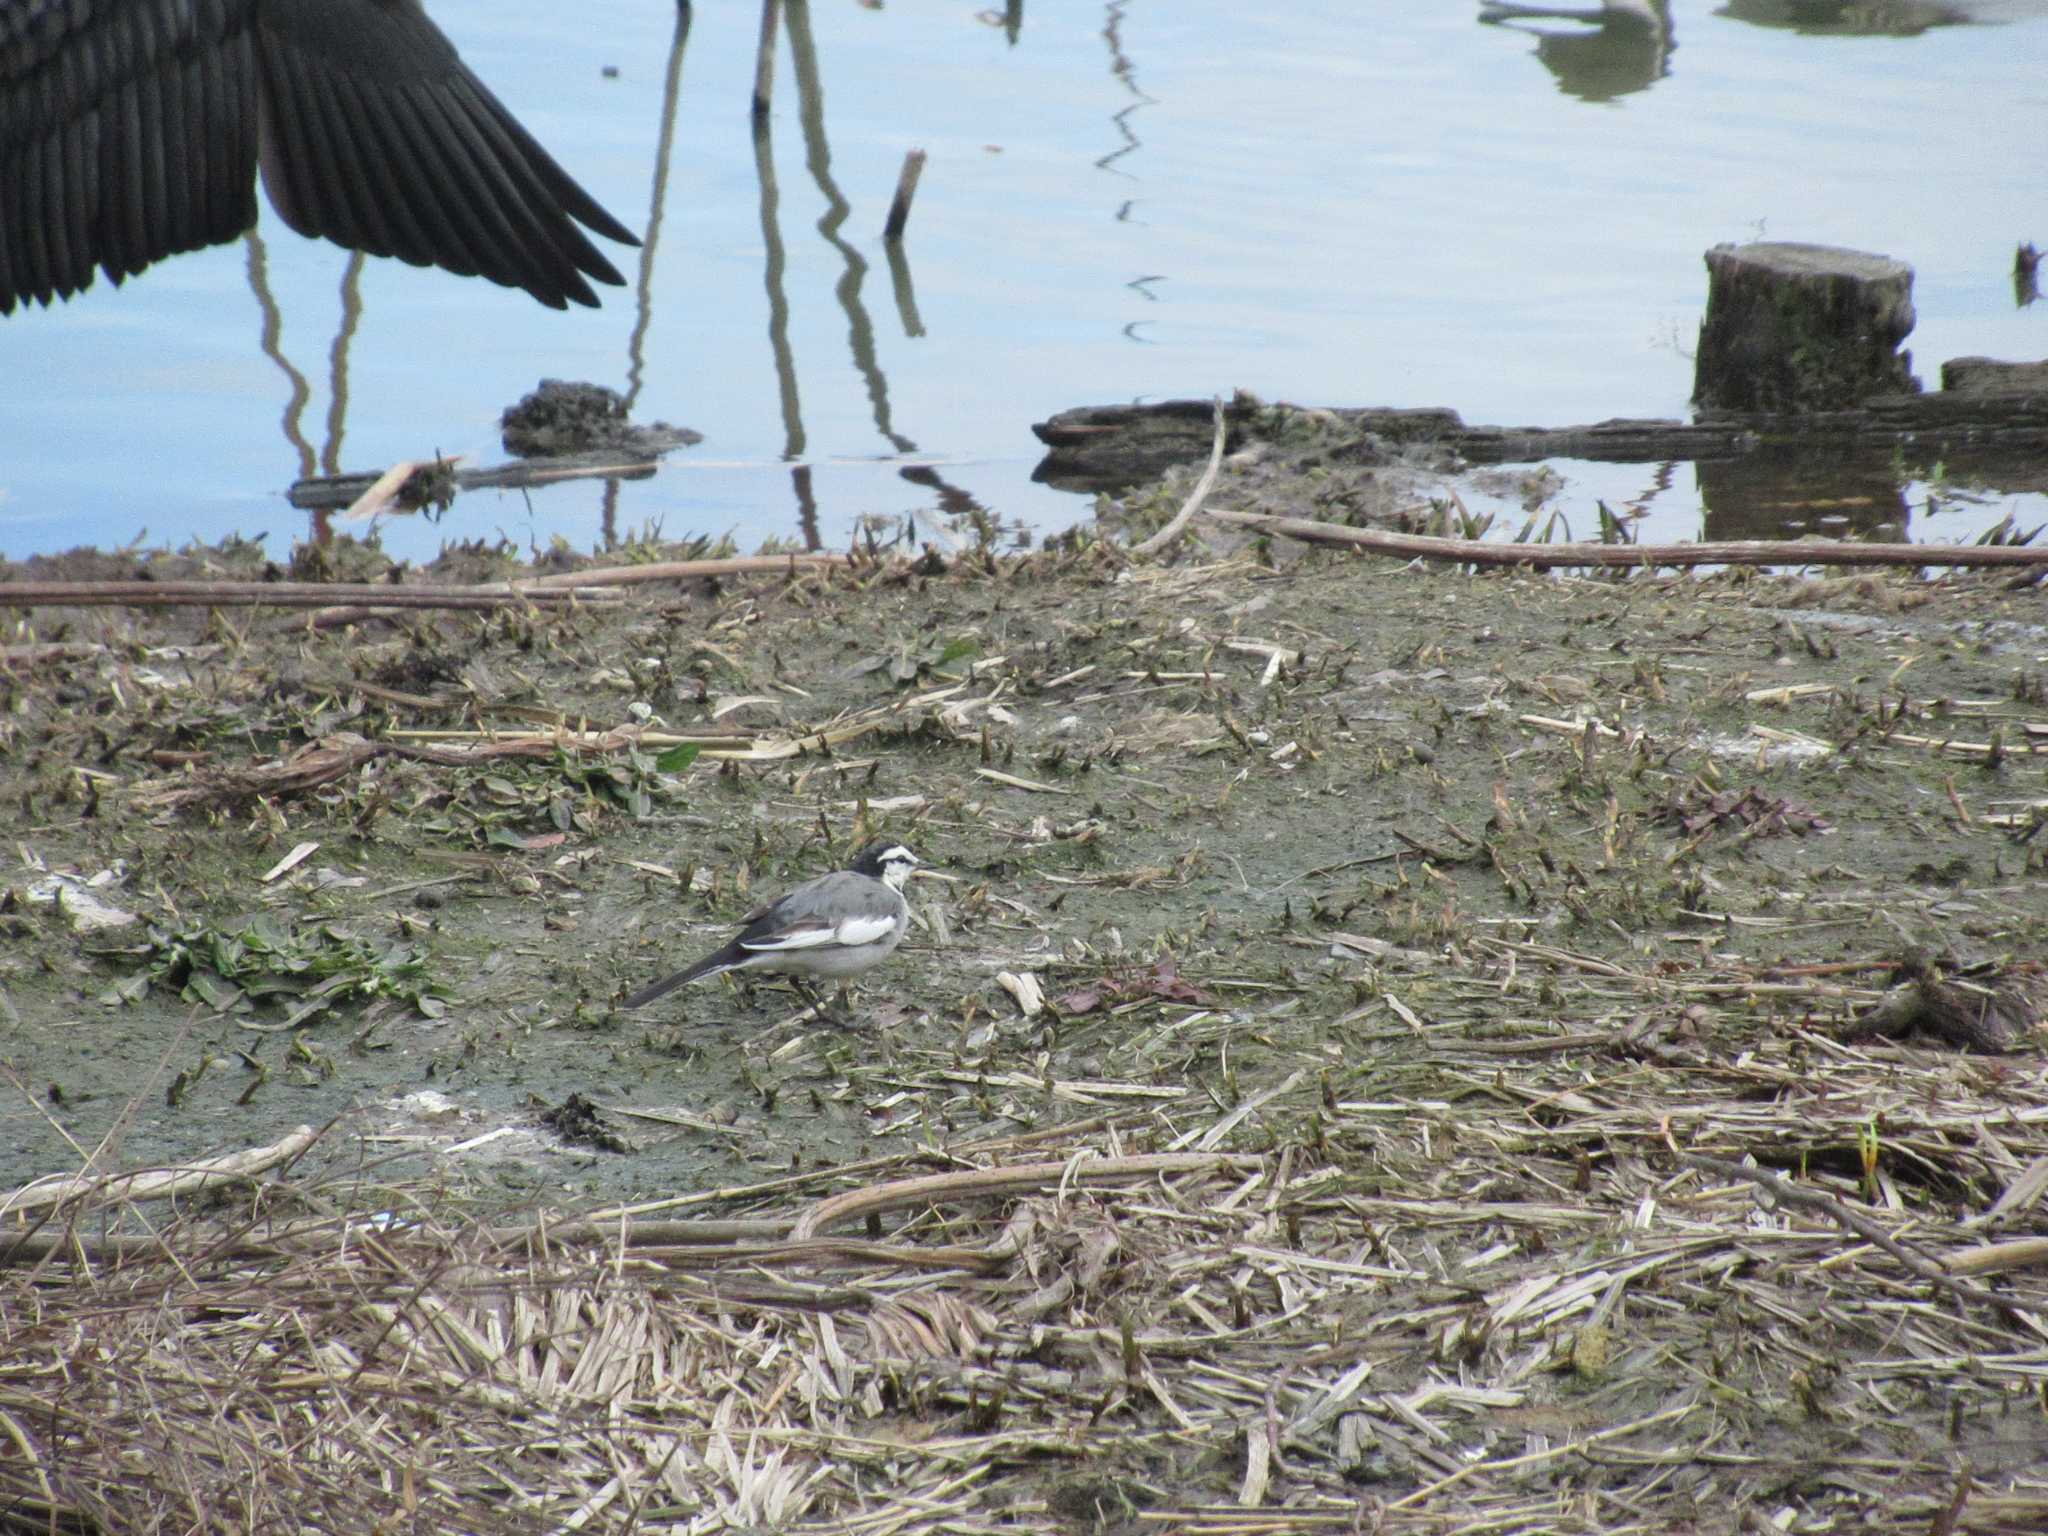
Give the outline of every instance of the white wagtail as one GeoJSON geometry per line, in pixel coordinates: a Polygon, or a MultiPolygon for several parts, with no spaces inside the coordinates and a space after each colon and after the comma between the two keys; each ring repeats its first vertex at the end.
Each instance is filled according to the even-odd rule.
{"type": "Polygon", "coordinates": [[[749,915],[739,933],[724,946],[686,968],[634,993],[619,1006],[630,1010],[641,1007],[688,983],[735,970],[768,970],[788,975],[816,1010],[823,1013],[805,978],[830,978],[843,983],[879,963],[897,947],[909,928],[909,908],[901,888],[920,860],[903,844],[885,838],[864,848],[847,869],[809,880],[749,915]]]}

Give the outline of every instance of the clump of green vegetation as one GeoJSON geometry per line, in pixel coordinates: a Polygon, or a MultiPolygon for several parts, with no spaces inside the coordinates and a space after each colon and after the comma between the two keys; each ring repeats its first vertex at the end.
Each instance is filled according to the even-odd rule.
{"type": "Polygon", "coordinates": [[[417,946],[399,942],[381,945],[331,921],[297,926],[268,912],[223,925],[199,924],[175,930],[151,927],[142,969],[114,990],[117,1001],[137,1001],[153,987],[175,988],[181,999],[225,1013],[281,1004],[288,1010],[281,1026],[291,1028],[340,1003],[394,997],[431,1019],[445,1012],[447,992],[426,976],[426,957],[417,946]]]}

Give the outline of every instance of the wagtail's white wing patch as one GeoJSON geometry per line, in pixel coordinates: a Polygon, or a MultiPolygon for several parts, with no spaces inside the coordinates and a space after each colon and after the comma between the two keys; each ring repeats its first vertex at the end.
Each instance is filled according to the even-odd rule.
{"type": "Polygon", "coordinates": [[[890,936],[895,926],[893,918],[886,916],[849,916],[835,925],[813,920],[795,923],[774,932],[740,940],[742,947],[751,952],[771,952],[801,950],[823,947],[858,947],[878,942],[890,936]]]}
{"type": "Polygon", "coordinates": [[[879,942],[892,936],[896,930],[896,918],[892,915],[872,914],[846,918],[839,923],[837,930],[837,942],[848,947],[857,947],[879,942]]]}

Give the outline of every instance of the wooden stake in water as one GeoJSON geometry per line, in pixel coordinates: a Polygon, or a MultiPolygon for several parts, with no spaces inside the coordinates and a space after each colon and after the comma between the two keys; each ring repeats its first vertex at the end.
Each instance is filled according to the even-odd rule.
{"type": "Polygon", "coordinates": [[[927,158],[925,150],[913,149],[906,154],[883,233],[884,240],[893,243],[901,240],[908,218],[911,204],[927,158]]]}
{"type": "Polygon", "coordinates": [[[756,120],[765,119],[771,108],[775,48],[782,0],[763,0],[755,78],[752,101],[752,114],[756,120]]]}

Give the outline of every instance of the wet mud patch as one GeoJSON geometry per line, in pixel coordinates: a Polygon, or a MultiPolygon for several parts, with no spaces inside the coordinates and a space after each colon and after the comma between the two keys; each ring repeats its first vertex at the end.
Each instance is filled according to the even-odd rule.
{"type": "MultiPolygon", "coordinates": [[[[1625,582],[1451,574],[1296,553],[1278,570],[1253,545],[1231,558],[1134,571],[1103,554],[1031,557],[988,575],[823,577],[682,597],[632,613],[455,617],[325,635],[267,616],[232,634],[222,620],[93,614],[57,624],[81,652],[66,665],[11,669],[7,798],[23,811],[8,993],[23,1021],[15,1065],[98,1136],[84,1105],[112,1106],[145,1074],[206,1076],[207,1090],[125,1126],[132,1157],[216,1146],[224,1117],[251,1135],[448,1079],[509,1115],[534,1084],[627,1104],[662,1096],[732,1122],[725,1132],[654,1136],[636,1161],[649,1177],[846,1152],[906,1117],[857,1107],[834,1072],[867,1050],[986,1064],[1016,1050],[1114,1050],[1091,1016],[1023,1018],[996,974],[1034,972],[1052,996],[1107,989],[1166,958],[1237,1024],[1281,1002],[1325,1024],[1371,993],[1374,946],[1669,970],[1699,963],[1837,968],[1843,1016],[1909,945],[1961,961],[2032,957],[2039,943],[2041,634],[1991,583],[1840,582],[1830,590],[1765,577],[1625,582]],[[913,884],[921,929],[871,986],[867,1005],[908,1024],[863,1034],[794,1024],[779,992],[702,985],[636,1017],[610,1007],[637,982],[715,940],[756,901],[827,867],[870,828],[912,839],[942,877],[913,884]],[[96,888],[133,923],[92,933],[23,896],[37,867],[96,888]],[[720,733],[781,741],[855,718],[867,727],[839,746],[760,761],[716,756],[720,733]],[[583,750],[549,738],[551,724],[624,727],[613,749],[583,750]],[[252,991],[193,954],[278,968],[252,991]],[[514,756],[468,757],[485,737],[535,729],[514,756]],[[698,734],[697,746],[631,745],[636,732],[698,734]],[[834,1093],[790,1116],[786,1085],[834,1093]],[[377,956],[397,954],[416,979],[376,972],[377,956]]],[[[51,1126],[15,1151],[18,1175],[64,1153],[51,1126]]],[[[1247,1039],[1233,1061],[1241,1071],[1267,1052],[1247,1039]]],[[[594,1192],[623,1172],[583,1165],[594,1192]]]]}

